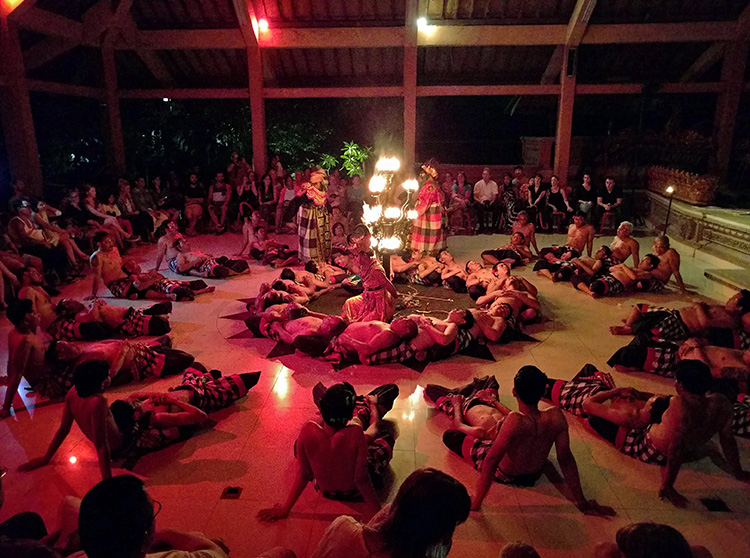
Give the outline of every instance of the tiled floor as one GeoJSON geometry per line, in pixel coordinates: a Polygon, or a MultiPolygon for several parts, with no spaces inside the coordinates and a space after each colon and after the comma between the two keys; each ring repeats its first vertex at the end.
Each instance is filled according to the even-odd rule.
{"type": "MultiPolygon", "coordinates": [[[[273,271],[253,265],[252,275],[217,283],[215,294],[201,296],[193,303],[176,303],[172,318],[175,346],[191,353],[208,366],[228,372],[261,370],[261,381],[242,402],[213,416],[216,426],[186,442],[141,459],[133,469],[163,506],[158,524],[186,530],[202,530],[213,537],[223,537],[237,558],[252,557],[263,549],[280,544],[292,548],[301,558],[310,555],[327,524],[339,513],[357,514],[357,507],[325,500],[309,486],[288,520],[270,525],[257,522],[256,512],[284,498],[293,469],[292,443],[303,421],[314,412],[310,389],[317,382],[350,381],[364,391],[386,382],[397,382],[402,392],[389,416],[401,430],[392,464],[395,487],[417,467],[434,466],[456,476],[472,491],[478,474],[443,446],[440,436],[449,422],[425,405],[420,388],[429,382],[457,386],[476,376],[494,374],[500,382],[502,402],[514,408],[509,384],[520,365],[535,364],[552,377],[571,378],[587,361],[606,369],[606,359],[628,339],[611,337],[606,328],[624,317],[633,301],[624,299],[594,300],[574,291],[570,285],[535,278],[530,268],[517,272],[538,284],[546,321],[529,330],[538,341],[493,347],[496,363],[461,357],[429,366],[422,375],[397,365],[374,368],[355,366],[336,373],[326,364],[293,355],[273,362],[263,358],[274,344],[266,340],[228,339],[244,328],[244,323],[221,318],[244,309],[238,298],[253,296],[261,282],[275,275],[273,271]],[[239,500],[219,500],[226,485],[244,488],[239,500]]],[[[571,417],[571,438],[586,495],[617,509],[617,517],[610,520],[582,516],[545,478],[532,490],[493,486],[482,510],[457,529],[451,557],[495,556],[506,541],[521,540],[534,544],[543,557],[582,557],[598,540],[611,539],[618,528],[630,522],[650,520],[669,523],[682,531],[691,542],[707,545],[717,558],[749,556],[750,501],[748,487],[726,475],[708,461],[685,466],[676,487],[691,499],[688,509],[678,510],[656,498],[660,469],[625,458],[585,429],[583,422],[571,417]],[[719,496],[727,502],[732,513],[709,513],[698,499],[719,496]]],[[[65,494],[83,495],[99,478],[96,456],[90,444],[75,426],[51,466],[28,474],[16,473],[16,466],[44,451],[59,421],[61,404],[35,404],[34,396],[24,396],[29,409],[0,422],[0,463],[12,469],[5,479],[6,501],[0,519],[25,509],[39,512],[54,526],[57,505],[65,494]]],[[[726,297],[727,291],[705,281],[703,270],[723,266],[683,249],[683,277],[703,295],[726,297]]],[[[488,246],[506,242],[506,237],[452,237],[449,242],[459,260],[474,256],[488,246]]],[[[671,393],[672,382],[651,376],[614,374],[618,384],[671,393]]],[[[235,252],[239,236],[196,238],[194,246],[218,254],[235,252]]],[[[654,302],[686,304],[673,293],[640,297],[654,302]]],[[[84,296],[90,287],[89,280],[65,289],[65,296],[84,296]]],[[[151,265],[153,248],[140,248],[134,257],[151,265]]],[[[750,469],[750,445],[739,439],[744,464],[750,469]]],[[[167,389],[176,379],[155,382],[153,389],[167,389]]],[[[0,319],[0,336],[5,342],[9,323],[0,319]]],[[[108,393],[112,399],[134,389],[125,387],[108,393]]],[[[541,246],[563,239],[539,236],[541,246]]],[[[0,365],[4,369],[8,351],[2,350],[0,365]]],[[[642,239],[642,252],[650,248],[648,239],[642,239]]]]}

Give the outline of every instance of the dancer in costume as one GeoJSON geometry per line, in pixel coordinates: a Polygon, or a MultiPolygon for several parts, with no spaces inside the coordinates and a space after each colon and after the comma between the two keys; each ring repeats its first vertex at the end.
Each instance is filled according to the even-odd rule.
{"type": "Polygon", "coordinates": [[[302,203],[298,210],[297,217],[299,241],[299,257],[305,262],[312,260],[329,261],[331,254],[331,236],[329,218],[329,210],[327,200],[327,190],[328,180],[324,170],[319,169],[310,176],[310,181],[302,185],[302,203]]]}
{"type": "Polygon", "coordinates": [[[435,162],[431,161],[422,166],[426,179],[418,194],[416,208],[418,215],[414,222],[412,227],[411,248],[429,255],[436,256],[439,251],[446,247],[446,237],[443,225],[443,213],[444,195],[437,181],[437,171],[434,166],[435,162]]]}

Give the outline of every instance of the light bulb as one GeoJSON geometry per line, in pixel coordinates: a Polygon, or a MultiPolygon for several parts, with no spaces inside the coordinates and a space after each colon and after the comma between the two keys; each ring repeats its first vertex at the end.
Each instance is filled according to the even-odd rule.
{"type": "Polygon", "coordinates": [[[362,219],[366,224],[370,224],[375,222],[379,220],[382,214],[382,206],[370,206],[367,204],[363,204],[363,215],[362,219]]]}
{"type": "Polygon", "coordinates": [[[400,161],[395,157],[381,157],[377,162],[375,168],[377,172],[384,172],[395,173],[400,167],[400,161]]]}
{"type": "Polygon", "coordinates": [[[416,210],[412,209],[407,211],[407,219],[412,220],[413,220],[417,219],[418,215],[418,213],[416,210]]]}
{"type": "Polygon", "coordinates": [[[392,220],[396,220],[400,218],[401,212],[400,208],[396,207],[389,207],[385,209],[384,216],[387,219],[392,220]]]}
{"type": "Polygon", "coordinates": [[[419,189],[419,185],[416,179],[410,179],[405,181],[402,185],[404,189],[408,192],[415,192],[419,189]]]}
{"type": "Polygon", "coordinates": [[[77,462],[77,458],[75,456],[71,456],[69,459],[69,461],[71,464],[75,464],[77,462]]]}
{"type": "Polygon", "coordinates": [[[258,21],[258,27],[261,32],[267,32],[269,28],[269,24],[267,20],[265,19],[261,19],[259,20],[258,21]]]}
{"type": "Polygon", "coordinates": [[[380,193],[384,191],[386,184],[386,179],[382,175],[376,174],[372,176],[372,177],[369,183],[369,190],[374,193],[380,193]]]}
{"type": "Polygon", "coordinates": [[[671,195],[674,191],[674,188],[672,186],[668,186],[666,189],[666,193],[671,195]]]}
{"type": "Polygon", "coordinates": [[[401,241],[399,237],[393,236],[381,238],[378,244],[381,250],[387,250],[394,251],[398,250],[401,246],[401,241]]]}
{"type": "Polygon", "coordinates": [[[427,19],[424,17],[419,17],[417,20],[417,25],[418,29],[423,30],[427,28],[428,24],[427,19]]]}

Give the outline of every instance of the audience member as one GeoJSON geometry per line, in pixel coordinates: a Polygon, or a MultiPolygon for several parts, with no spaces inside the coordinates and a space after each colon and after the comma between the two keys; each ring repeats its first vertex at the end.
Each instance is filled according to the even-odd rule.
{"type": "Polygon", "coordinates": [[[490,234],[496,231],[499,217],[498,197],[499,193],[499,188],[496,182],[491,179],[491,171],[488,167],[484,167],[482,174],[482,179],[475,183],[473,189],[473,196],[477,211],[478,217],[478,234],[490,234]]]}

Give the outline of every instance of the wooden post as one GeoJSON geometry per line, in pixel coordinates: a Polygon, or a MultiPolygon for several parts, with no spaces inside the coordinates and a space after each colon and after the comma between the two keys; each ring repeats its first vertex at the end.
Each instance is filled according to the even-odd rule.
{"type": "Polygon", "coordinates": [[[105,101],[107,113],[108,131],[108,156],[110,165],[116,175],[123,175],[126,170],[126,162],[118,93],[116,69],[113,49],[107,45],[101,49],[105,89],[105,101]]]}
{"type": "Polygon", "coordinates": [[[11,172],[14,178],[22,180],[30,193],[41,196],[43,188],[43,180],[31,108],[29,92],[17,30],[14,24],[10,23],[5,12],[0,15],[0,70],[4,69],[5,75],[4,84],[0,89],[0,109],[11,172]]]}
{"type": "Polygon", "coordinates": [[[572,50],[566,47],[560,79],[561,83],[559,101],[554,166],[555,173],[564,184],[568,184],[572,124],[576,85],[575,68],[568,68],[568,64],[571,62],[569,54],[572,50]]]}
{"type": "Polygon", "coordinates": [[[724,90],[719,96],[714,124],[715,161],[713,170],[722,181],[726,179],[730,163],[737,113],[742,94],[744,77],[750,43],[746,39],[729,43],[726,48],[722,68],[722,81],[724,85],[724,90]]]}
{"type": "Polygon", "coordinates": [[[255,47],[249,46],[247,51],[249,78],[249,88],[251,111],[252,140],[253,148],[253,165],[256,173],[264,173],[267,169],[267,152],[265,107],[262,62],[260,49],[256,41],[255,47]]]}
{"type": "Polygon", "coordinates": [[[404,168],[410,169],[414,166],[416,154],[416,128],[417,110],[416,106],[417,92],[417,47],[418,31],[416,22],[417,18],[417,0],[407,0],[404,49],[404,78],[403,82],[404,116],[404,134],[403,138],[404,148],[404,168]]]}

